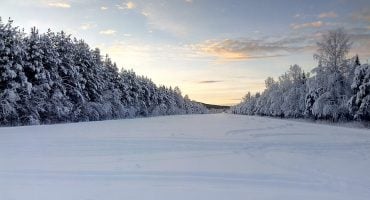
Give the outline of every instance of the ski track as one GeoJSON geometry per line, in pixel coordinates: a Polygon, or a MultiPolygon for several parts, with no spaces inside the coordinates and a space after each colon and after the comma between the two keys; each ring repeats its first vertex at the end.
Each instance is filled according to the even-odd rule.
{"type": "Polygon", "coordinates": [[[205,197],[213,199],[277,199],[366,199],[370,199],[370,131],[366,129],[356,129],[330,126],[251,116],[242,116],[223,114],[173,116],[139,119],[117,120],[112,121],[25,127],[0,128],[0,200],[37,199],[120,199],[128,196],[132,199],[152,199],[153,195],[159,199],[204,199],[205,197]],[[107,196],[101,195],[108,191],[107,196]]]}

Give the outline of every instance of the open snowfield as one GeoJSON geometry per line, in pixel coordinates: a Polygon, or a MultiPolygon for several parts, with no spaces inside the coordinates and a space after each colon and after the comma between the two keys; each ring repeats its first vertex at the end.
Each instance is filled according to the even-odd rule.
{"type": "Polygon", "coordinates": [[[284,200],[321,199],[370,200],[370,131],[365,129],[355,129],[267,118],[222,114],[173,116],[42,126],[6,128],[0,128],[0,200],[124,200],[149,199],[170,200],[219,199],[236,200],[280,199],[284,200]]]}

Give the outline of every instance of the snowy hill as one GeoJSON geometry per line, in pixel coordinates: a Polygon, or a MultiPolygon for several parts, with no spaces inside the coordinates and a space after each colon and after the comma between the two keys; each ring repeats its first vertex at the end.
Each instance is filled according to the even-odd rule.
{"type": "Polygon", "coordinates": [[[335,199],[370,200],[370,131],[366,129],[354,129],[258,117],[221,114],[158,117],[55,125],[24,127],[0,128],[0,200],[7,200],[83,200],[159,199],[163,200],[190,199],[291,199],[295,200],[300,199],[335,199]]]}

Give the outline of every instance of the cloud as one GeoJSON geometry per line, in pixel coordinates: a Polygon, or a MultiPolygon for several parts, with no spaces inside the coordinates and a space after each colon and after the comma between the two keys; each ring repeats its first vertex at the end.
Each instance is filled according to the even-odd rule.
{"type": "Polygon", "coordinates": [[[325,12],[318,15],[318,18],[336,18],[338,16],[335,12],[331,11],[332,12],[325,12]]]}
{"type": "Polygon", "coordinates": [[[101,10],[108,10],[108,7],[104,6],[100,7],[101,10]]]}
{"type": "Polygon", "coordinates": [[[85,23],[81,25],[80,28],[80,29],[84,30],[88,30],[94,28],[96,28],[98,26],[94,23],[85,23]]]}
{"type": "Polygon", "coordinates": [[[272,41],[266,40],[237,39],[211,40],[206,41],[202,43],[194,45],[193,47],[195,51],[199,51],[218,58],[225,60],[243,60],[263,58],[268,58],[284,56],[288,55],[292,53],[300,50],[304,50],[306,46],[302,45],[298,45],[298,43],[304,41],[304,39],[296,37],[297,38],[285,38],[272,41]]]}
{"type": "Polygon", "coordinates": [[[172,34],[173,35],[180,37],[186,36],[188,33],[188,31],[187,27],[177,21],[172,19],[171,17],[165,16],[164,15],[154,11],[143,11],[142,14],[146,17],[148,21],[148,25],[150,29],[154,29],[168,32],[172,34]]]}
{"type": "Polygon", "coordinates": [[[300,18],[302,15],[298,13],[293,16],[295,18],[300,18]]]}
{"type": "Polygon", "coordinates": [[[137,6],[132,2],[131,1],[126,4],[126,5],[128,9],[133,9],[137,6]]]}
{"type": "Polygon", "coordinates": [[[105,35],[115,35],[117,31],[112,29],[106,29],[108,30],[103,30],[99,32],[100,34],[105,35]]]}
{"type": "Polygon", "coordinates": [[[346,31],[349,33],[350,37],[353,42],[352,48],[351,50],[351,54],[357,54],[360,56],[360,60],[362,58],[366,58],[366,59],[370,58],[370,52],[368,47],[370,46],[370,30],[367,28],[353,28],[346,31]]]}
{"type": "Polygon", "coordinates": [[[141,14],[146,17],[150,16],[149,15],[149,13],[144,11],[142,11],[141,14]]]}
{"type": "Polygon", "coordinates": [[[50,2],[47,4],[49,7],[62,8],[69,8],[72,6],[68,3],[64,2],[50,2]]]}
{"type": "Polygon", "coordinates": [[[173,9],[172,6],[176,6],[174,1],[169,1],[166,3],[154,3],[152,2],[144,4],[140,4],[140,13],[146,18],[147,26],[149,30],[157,30],[169,33],[176,37],[181,37],[188,36],[191,25],[186,21],[188,20],[184,13],[173,9]],[[169,12],[163,12],[164,10],[169,12]]]}
{"type": "MultiPolygon", "coordinates": [[[[71,2],[76,3],[80,3],[80,1],[76,0],[0,0],[3,1],[8,1],[8,2],[18,6],[35,7],[46,7],[63,8],[65,9],[73,7],[72,6],[71,2]]],[[[86,0],[82,0],[84,1],[86,0]]]]}
{"type": "Polygon", "coordinates": [[[121,10],[130,9],[128,10],[132,9],[135,9],[137,7],[135,3],[131,1],[127,2],[126,2],[121,5],[117,5],[118,9],[123,9],[121,10]]]}
{"type": "Polygon", "coordinates": [[[216,83],[225,82],[221,80],[203,80],[205,81],[200,81],[197,83],[202,84],[209,84],[216,83]]]}
{"type": "Polygon", "coordinates": [[[324,26],[325,24],[324,22],[320,21],[314,21],[316,22],[312,22],[300,24],[291,24],[291,28],[295,30],[299,29],[308,28],[319,28],[324,26]]]}
{"type": "Polygon", "coordinates": [[[363,9],[359,11],[356,10],[354,14],[352,14],[352,18],[357,21],[359,21],[370,22],[370,8],[365,8],[367,9],[363,9]]]}
{"type": "Polygon", "coordinates": [[[293,15],[293,18],[300,19],[310,19],[315,18],[320,16],[318,15],[316,15],[304,13],[295,13],[297,14],[293,15]]]}
{"type": "Polygon", "coordinates": [[[193,3],[193,0],[185,0],[186,3],[193,3]]]}

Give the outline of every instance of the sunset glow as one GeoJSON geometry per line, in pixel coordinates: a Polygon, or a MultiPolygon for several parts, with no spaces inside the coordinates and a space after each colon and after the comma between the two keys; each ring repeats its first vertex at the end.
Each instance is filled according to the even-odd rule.
{"type": "Polygon", "coordinates": [[[3,0],[0,4],[0,13],[4,20],[11,16],[17,26],[25,27],[27,33],[33,25],[45,33],[49,27],[54,31],[63,30],[79,39],[84,39],[92,48],[99,47],[103,53],[107,53],[120,67],[133,70],[139,74],[149,77],[157,84],[169,86],[179,86],[184,94],[188,94],[191,99],[207,103],[227,105],[237,104],[248,90],[253,93],[264,90],[264,79],[268,76],[276,77],[285,72],[290,65],[297,64],[308,72],[317,64],[312,57],[317,39],[327,30],[342,27],[350,34],[353,42],[352,55],[357,54],[364,63],[370,58],[370,9],[369,2],[365,0],[353,0],[303,1],[287,0],[279,1],[267,0],[257,1],[167,0],[134,0],[130,1],[116,0],[3,0]]]}

